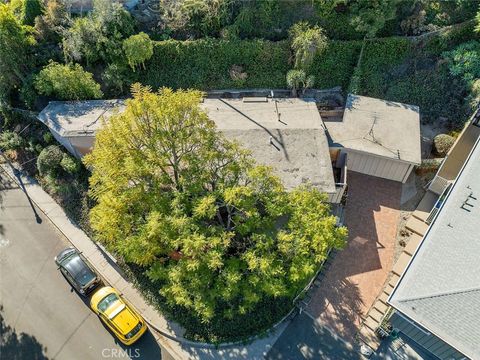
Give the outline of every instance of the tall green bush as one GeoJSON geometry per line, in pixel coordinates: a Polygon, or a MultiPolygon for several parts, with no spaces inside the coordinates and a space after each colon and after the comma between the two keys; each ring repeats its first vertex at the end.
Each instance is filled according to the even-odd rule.
{"type": "Polygon", "coordinates": [[[36,77],[35,82],[35,87],[40,94],[55,97],[62,100],[73,100],[96,99],[101,98],[103,94],[98,83],[95,82],[92,74],[83,70],[82,66],[78,64],[68,65],[64,65],[54,62],[52,62],[44,67],[36,77]]]}
{"type": "Polygon", "coordinates": [[[45,176],[49,175],[54,176],[58,171],[60,169],[62,160],[64,155],[62,151],[58,146],[54,145],[50,145],[42,150],[37,159],[37,167],[40,175],[45,176]]]}

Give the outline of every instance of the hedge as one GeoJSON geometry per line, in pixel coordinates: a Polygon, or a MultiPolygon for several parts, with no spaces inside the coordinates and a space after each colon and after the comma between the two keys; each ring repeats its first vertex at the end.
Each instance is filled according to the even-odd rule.
{"type": "MultiPolygon", "coordinates": [[[[158,41],[154,43],[154,55],[146,64],[146,70],[138,72],[138,81],[156,88],[164,86],[175,88],[197,88],[202,90],[236,88],[286,88],[286,74],[291,67],[290,60],[291,55],[289,45],[286,41],[274,42],[262,40],[235,40],[231,41],[211,39],[203,40],[179,41],[174,40],[158,41]],[[247,74],[247,78],[243,80],[231,80],[230,71],[233,65],[240,65],[247,74]]],[[[357,61],[361,46],[361,41],[332,41],[324,53],[316,57],[308,75],[315,75],[316,80],[315,87],[320,88],[328,88],[341,85],[346,90],[352,72],[357,61]]]]}
{"type": "Polygon", "coordinates": [[[274,42],[258,40],[248,41],[231,41],[208,39],[209,40],[182,41],[169,40],[154,42],[154,55],[146,64],[146,70],[140,73],[139,79],[142,83],[157,87],[166,86],[174,88],[198,88],[203,90],[229,88],[284,88],[286,84],[285,76],[289,68],[289,46],[287,42],[274,42]],[[247,74],[247,78],[243,80],[232,80],[229,73],[233,65],[240,65],[247,74]]]}
{"type": "Polygon", "coordinates": [[[327,50],[321,55],[316,57],[310,70],[308,73],[315,76],[315,88],[330,88],[336,86],[341,86],[343,90],[347,89],[352,75],[358,60],[362,45],[362,41],[331,41],[328,46],[327,50]]]}
{"type": "Polygon", "coordinates": [[[359,72],[362,79],[360,83],[361,94],[379,98],[383,98],[388,87],[391,76],[403,69],[395,67],[399,65],[408,57],[412,55],[412,42],[405,38],[393,37],[391,38],[369,40],[365,45],[362,61],[359,72]]]}

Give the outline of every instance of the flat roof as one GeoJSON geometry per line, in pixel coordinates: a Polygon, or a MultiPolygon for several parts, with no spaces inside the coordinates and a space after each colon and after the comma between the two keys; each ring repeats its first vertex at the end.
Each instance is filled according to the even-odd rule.
{"type": "MultiPolygon", "coordinates": [[[[226,99],[217,99],[205,98],[200,105],[215,123],[218,129],[224,133],[227,138],[239,141],[245,148],[249,149],[258,163],[273,167],[287,189],[291,189],[303,183],[309,182],[320,190],[329,193],[335,193],[335,183],[326,134],[314,100],[293,98],[289,99],[260,98],[226,99]]],[[[120,112],[125,109],[125,100],[92,100],[90,101],[73,101],[69,102],[53,101],[39,114],[38,119],[63,137],[92,136],[101,126],[100,117],[107,119],[116,111],[120,112]]]]}
{"type": "Polygon", "coordinates": [[[467,356],[478,359],[480,351],[480,261],[480,138],[479,138],[437,216],[431,225],[388,301],[396,309],[467,356]]]}
{"type": "Polygon", "coordinates": [[[328,131],[330,146],[339,146],[350,149],[417,164],[421,164],[421,148],[419,108],[415,106],[363,96],[349,94],[347,98],[344,115],[342,121],[323,121],[328,131]]]}
{"type": "Polygon", "coordinates": [[[74,136],[91,136],[95,131],[101,127],[101,121],[99,121],[101,117],[108,119],[115,111],[123,112],[125,108],[125,100],[113,99],[115,100],[97,100],[75,101],[52,101],[38,114],[38,119],[60,135],[65,137],[74,136]]]}
{"type": "Polygon", "coordinates": [[[285,187],[291,189],[303,183],[309,182],[314,186],[323,191],[329,193],[335,193],[335,184],[329,151],[328,142],[316,104],[313,100],[292,98],[285,99],[258,98],[247,101],[240,99],[210,99],[206,98],[201,105],[208,115],[216,124],[218,129],[224,133],[227,138],[239,141],[243,146],[251,151],[257,162],[273,167],[276,173],[282,180],[285,187]]]}

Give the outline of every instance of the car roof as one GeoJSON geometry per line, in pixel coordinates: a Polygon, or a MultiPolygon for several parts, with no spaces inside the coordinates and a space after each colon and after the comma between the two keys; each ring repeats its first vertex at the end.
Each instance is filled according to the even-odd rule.
{"type": "Polygon", "coordinates": [[[95,274],[88,266],[83,260],[78,253],[75,253],[70,256],[63,262],[62,261],[62,266],[76,279],[80,276],[86,275],[87,274],[91,274],[96,276],[95,274]]]}

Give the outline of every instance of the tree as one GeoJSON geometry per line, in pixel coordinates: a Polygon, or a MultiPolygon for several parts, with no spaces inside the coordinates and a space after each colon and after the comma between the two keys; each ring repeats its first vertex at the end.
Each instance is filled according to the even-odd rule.
{"type": "Polygon", "coordinates": [[[314,273],[329,248],[343,246],[346,233],[346,229],[336,227],[334,217],[330,215],[325,195],[307,185],[288,193],[277,177],[266,166],[256,166],[249,154],[236,143],[227,140],[215,129],[215,125],[199,107],[202,94],[196,91],[161,89],[157,94],[135,84],[132,90],[133,99],[127,100],[125,112],[111,117],[97,134],[94,149],[83,161],[93,170],[90,180],[90,192],[97,202],[90,215],[91,223],[100,241],[127,261],[142,266],[152,281],[160,281],[161,285],[158,290],[168,302],[192,312],[203,321],[208,322],[214,315],[227,318],[246,313],[262,298],[293,297],[314,273]]]}
{"type": "Polygon", "coordinates": [[[123,41],[123,49],[126,55],[128,63],[134,71],[136,66],[141,65],[145,69],[144,63],[152,57],[153,53],[153,44],[148,35],[142,32],[138,33],[140,34],[133,35],[123,41]]]}
{"type": "Polygon", "coordinates": [[[60,40],[60,36],[70,24],[71,20],[67,11],[65,3],[61,0],[48,0],[44,8],[43,14],[35,18],[35,28],[39,37],[44,40],[51,40],[56,42],[60,40]]]}
{"type": "Polygon", "coordinates": [[[67,65],[63,65],[55,62],[51,62],[44,67],[36,77],[34,82],[36,90],[41,94],[55,97],[62,100],[75,100],[96,99],[101,98],[103,94],[98,83],[95,82],[91,73],[84,71],[80,64],[67,65]]]}
{"type": "Polygon", "coordinates": [[[23,24],[33,26],[35,22],[36,17],[41,15],[42,13],[42,4],[40,0],[23,0],[22,3],[21,16],[22,22],[23,24]]]}
{"type": "Polygon", "coordinates": [[[476,15],[476,24],[477,22],[475,29],[476,32],[480,32],[480,11],[478,11],[476,15]]]}
{"type": "Polygon", "coordinates": [[[292,26],[290,30],[291,47],[294,53],[295,64],[295,68],[300,69],[308,69],[311,65],[316,55],[323,52],[328,47],[327,38],[324,33],[323,29],[317,26],[309,27],[308,22],[299,22],[292,26]]]}
{"type": "Polygon", "coordinates": [[[287,86],[292,89],[292,96],[296,97],[298,94],[298,90],[306,91],[305,89],[313,87],[315,80],[314,75],[307,76],[304,70],[299,70],[293,69],[288,72],[286,78],[287,82],[287,86]]]}
{"type": "Polygon", "coordinates": [[[351,19],[351,23],[359,31],[366,34],[367,37],[373,37],[378,31],[382,29],[387,21],[393,19],[395,16],[397,7],[400,1],[401,0],[356,0],[350,5],[351,19]]]}
{"type": "Polygon", "coordinates": [[[21,25],[8,6],[4,4],[0,4],[0,98],[5,97],[12,88],[17,87],[26,80],[26,74],[29,68],[29,48],[35,44],[35,40],[31,34],[31,28],[26,26],[21,25]]]}
{"type": "Polygon", "coordinates": [[[134,22],[130,14],[125,10],[121,4],[107,0],[95,0],[93,3],[93,10],[88,17],[80,18],[76,19],[70,29],[65,33],[62,44],[66,61],[84,61],[88,64],[92,64],[100,60],[108,62],[118,61],[123,58],[122,45],[123,39],[133,34],[134,30],[134,22]]]}
{"type": "Polygon", "coordinates": [[[210,36],[218,34],[222,27],[230,21],[232,0],[160,0],[160,4],[162,11],[162,19],[168,28],[183,33],[188,36],[192,35],[197,37],[202,36],[210,36]]]}

